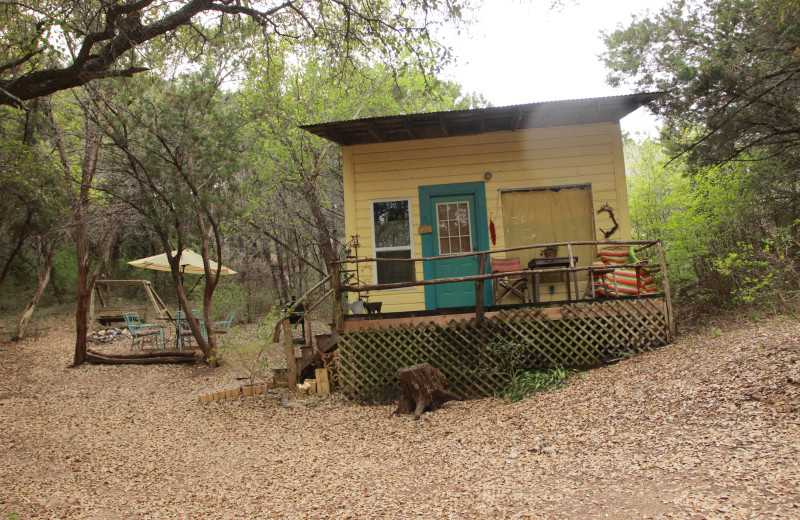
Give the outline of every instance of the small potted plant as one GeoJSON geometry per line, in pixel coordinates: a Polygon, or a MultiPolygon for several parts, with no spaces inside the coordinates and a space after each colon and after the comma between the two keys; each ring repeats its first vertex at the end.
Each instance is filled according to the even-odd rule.
{"type": "Polygon", "coordinates": [[[540,255],[546,258],[554,258],[558,256],[558,246],[547,246],[541,251],[540,255]]]}

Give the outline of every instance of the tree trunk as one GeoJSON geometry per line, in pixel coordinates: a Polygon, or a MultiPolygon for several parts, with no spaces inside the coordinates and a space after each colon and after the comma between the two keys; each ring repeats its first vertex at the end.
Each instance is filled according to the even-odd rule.
{"type": "Polygon", "coordinates": [[[92,287],[87,288],[88,282],[88,275],[85,269],[81,269],[79,265],[78,273],[76,307],[76,341],[73,362],[74,367],[80,366],[86,362],[87,335],[88,333],[88,309],[92,287]]]}
{"type": "Polygon", "coordinates": [[[29,208],[27,215],[26,222],[21,228],[15,247],[11,252],[4,265],[2,272],[0,272],[0,285],[2,285],[8,274],[11,265],[21,249],[28,235],[28,225],[32,218],[32,214],[29,208]]]}
{"type": "Polygon", "coordinates": [[[73,167],[59,129],[51,110],[49,117],[62,167],[64,180],[64,188],[70,201],[71,222],[74,226],[74,235],[77,265],[76,315],[76,336],[73,366],[79,366],[86,362],[88,323],[88,307],[90,303],[90,295],[112,241],[113,234],[120,217],[107,210],[106,214],[90,223],[96,206],[92,196],[93,186],[99,160],[102,137],[89,119],[88,112],[97,108],[90,103],[83,106],[84,114],[84,134],[82,138],[82,151],[79,180],[75,178],[73,167]],[[92,247],[89,237],[89,227],[101,221],[107,223],[102,238],[92,247]]]}
{"type": "Polygon", "coordinates": [[[63,304],[64,302],[63,290],[57,281],[58,275],[55,266],[51,264],[50,275],[50,285],[53,290],[53,294],[58,304],[63,304]]]}
{"type": "Polygon", "coordinates": [[[313,217],[316,225],[317,238],[319,249],[323,257],[327,273],[330,274],[330,266],[332,262],[338,260],[338,256],[333,248],[331,234],[327,220],[322,210],[321,203],[315,184],[311,184],[306,191],[306,194],[311,211],[313,217]]]}
{"type": "Polygon", "coordinates": [[[38,303],[43,295],[50,278],[54,253],[57,242],[54,240],[43,244],[40,238],[37,250],[37,272],[38,284],[37,289],[34,295],[27,305],[20,321],[18,332],[16,339],[20,340],[24,338],[28,325],[38,303]]]}
{"type": "Polygon", "coordinates": [[[437,369],[427,363],[402,368],[398,370],[398,377],[402,394],[397,408],[394,413],[397,414],[414,413],[414,419],[418,420],[425,410],[435,411],[445,402],[458,399],[458,397],[444,389],[446,382],[445,376],[437,369]]]}

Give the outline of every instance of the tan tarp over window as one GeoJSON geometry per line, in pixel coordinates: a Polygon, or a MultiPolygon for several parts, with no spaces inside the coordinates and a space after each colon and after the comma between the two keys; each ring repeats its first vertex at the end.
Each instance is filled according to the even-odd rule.
{"type": "MultiPolygon", "coordinates": [[[[505,247],[514,247],[535,244],[574,241],[590,241],[595,240],[591,190],[590,186],[577,186],[507,192],[501,194],[505,241],[505,247]]],[[[585,266],[591,265],[595,254],[593,246],[576,246],[572,253],[578,257],[578,265],[585,266]]],[[[508,256],[520,256],[522,265],[526,266],[529,260],[540,255],[541,249],[507,253],[508,256]]],[[[558,256],[565,257],[567,253],[566,246],[558,250],[558,256]]],[[[579,275],[579,279],[584,280],[586,275],[579,275]]],[[[559,292],[566,291],[564,287],[558,288],[559,292]]],[[[549,282],[543,278],[542,283],[549,282]]]]}

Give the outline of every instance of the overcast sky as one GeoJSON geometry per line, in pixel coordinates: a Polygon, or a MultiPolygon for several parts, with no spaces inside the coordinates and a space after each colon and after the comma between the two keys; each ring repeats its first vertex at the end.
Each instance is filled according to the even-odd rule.
{"type": "MultiPolygon", "coordinates": [[[[465,90],[479,92],[496,106],[556,100],[597,97],[632,93],[628,88],[615,89],[605,84],[606,70],[599,57],[605,48],[599,31],[612,31],[618,24],[628,24],[633,14],[641,14],[648,9],[654,13],[667,4],[669,0],[564,0],[567,5],[550,10],[550,0],[486,0],[475,16],[476,21],[466,33],[449,35],[444,38],[458,57],[457,64],[448,70],[448,76],[462,84],[465,90]]],[[[630,132],[655,132],[657,121],[642,108],[622,120],[622,130],[630,132]]]]}

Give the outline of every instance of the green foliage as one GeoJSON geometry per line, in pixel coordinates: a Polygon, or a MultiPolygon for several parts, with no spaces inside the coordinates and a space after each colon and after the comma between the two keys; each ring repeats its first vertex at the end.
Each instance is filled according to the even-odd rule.
{"type": "Polygon", "coordinates": [[[519,371],[514,374],[508,385],[501,390],[501,395],[511,402],[517,402],[536,393],[546,391],[559,389],[564,387],[568,379],[576,371],[572,370],[567,370],[560,366],[556,366],[549,369],[534,371],[519,371]]]}
{"type": "Polygon", "coordinates": [[[796,222],[793,226],[786,228],[778,228],[755,244],[745,243],[737,243],[737,250],[715,260],[715,268],[722,275],[732,280],[734,287],[732,294],[736,301],[744,304],[773,305],[795,300],[800,292],[800,275],[798,271],[800,244],[796,239],[797,233],[796,229],[800,223],[796,222]]]}
{"type": "Polygon", "coordinates": [[[609,77],[611,84],[630,83],[639,91],[666,91],[666,97],[658,106],[658,111],[665,119],[667,135],[675,151],[685,152],[691,165],[717,164],[736,158],[750,161],[778,157],[796,163],[800,137],[794,130],[800,121],[800,109],[796,102],[798,85],[796,48],[800,30],[798,3],[785,0],[674,0],[658,13],[634,19],[629,26],[606,35],[605,64],[612,71],[609,77]]]}
{"type": "Polygon", "coordinates": [[[280,247],[293,251],[281,258],[286,277],[276,280],[279,286],[285,279],[284,297],[301,292],[320,275],[295,258],[300,257],[324,270],[326,262],[336,257],[344,241],[342,170],[341,159],[335,145],[301,130],[299,126],[314,122],[352,119],[393,114],[467,107],[486,102],[477,95],[463,95],[459,86],[451,82],[439,81],[414,67],[397,68],[380,62],[352,56],[345,60],[330,56],[313,46],[276,49],[268,58],[254,59],[248,63],[247,78],[241,94],[241,102],[247,117],[254,122],[248,128],[253,137],[253,145],[248,151],[248,158],[253,167],[248,173],[239,195],[246,220],[258,233],[241,233],[254,243],[252,236],[263,235],[265,231],[285,244],[280,247]]]}
{"type": "Polygon", "coordinates": [[[8,520],[19,520],[19,514],[14,510],[6,510],[5,508],[5,504],[0,503],[0,510],[3,510],[2,514],[3,514],[5,519],[8,520]]]}
{"type": "MultiPolygon", "coordinates": [[[[256,333],[252,335],[253,339],[235,340],[230,339],[227,343],[217,348],[217,359],[226,369],[234,372],[239,377],[246,377],[249,385],[271,380],[267,356],[274,328],[284,317],[283,309],[275,304],[269,311],[260,323],[256,333]]],[[[236,334],[235,329],[231,329],[227,335],[231,336],[236,334]]]]}
{"type": "Polygon", "coordinates": [[[450,50],[433,38],[435,28],[444,24],[458,24],[470,1],[407,0],[400,2],[385,0],[350,0],[331,2],[285,2],[279,5],[255,1],[214,3],[201,1],[177,2],[170,0],[154,0],[121,4],[117,2],[67,2],[63,0],[21,0],[0,3],[0,62],[8,64],[0,75],[0,104],[20,106],[20,101],[71,88],[99,78],[131,75],[143,72],[142,61],[150,68],[187,67],[204,62],[217,46],[228,44],[230,56],[242,57],[252,53],[268,56],[282,46],[291,46],[299,57],[307,45],[317,47],[331,60],[343,61],[362,56],[389,63],[399,71],[416,68],[432,73],[451,60],[450,50]],[[99,19],[106,25],[99,31],[99,19]]]}
{"type": "Polygon", "coordinates": [[[626,161],[630,171],[628,176],[631,218],[634,238],[663,240],[670,283],[678,303],[707,302],[717,305],[765,303],[792,299],[800,286],[797,271],[800,230],[795,222],[783,223],[787,215],[764,203],[762,190],[758,188],[749,168],[739,163],[702,168],[691,173],[682,159],[670,160],[658,142],[647,140],[640,143],[626,141],[626,161]]]}
{"type": "Polygon", "coordinates": [[[708,2],[675,0],[658,13],[636,19],[627,27],[607,34],[605,59],[612,84],[633,83],[636,89],[665,91],[665,98],[655,105],[665,122],[660,145],[649,141],[639,145],[639,157],[634,159],[630,187],[633,227],[639,238],[664,238],[670,276],[679,297],[722,305],[731,303],[774,304],[793,299],[797,289],[800,206],[800,106],[796,103],[800,80],[797,74],[797,43],[800,33],[798,3],[784,0],[713,0],[708,2]]]}
{"type": "Polygon", "coordinates": [[[526,346],[521,343],[496,341],[487,344],[485,348],[493,362],[493,367],[496,372],[507,379],[511,379],[515,374],[522,370],[527,351],[526,346]]]}
{"type": "Polygon", "coordinates": [[[523,343],[495,341],[487,344],[485,348],[492,361],[493,371],[503,377],[508,382],[497,390],[497,394],[512,402],[516,402],[538,392],[554,389],[562,388],[569,376],[576,371],[568,370],[559,365],[543,370],[529,371],[523,370],[528,350],[523,343]]]}

